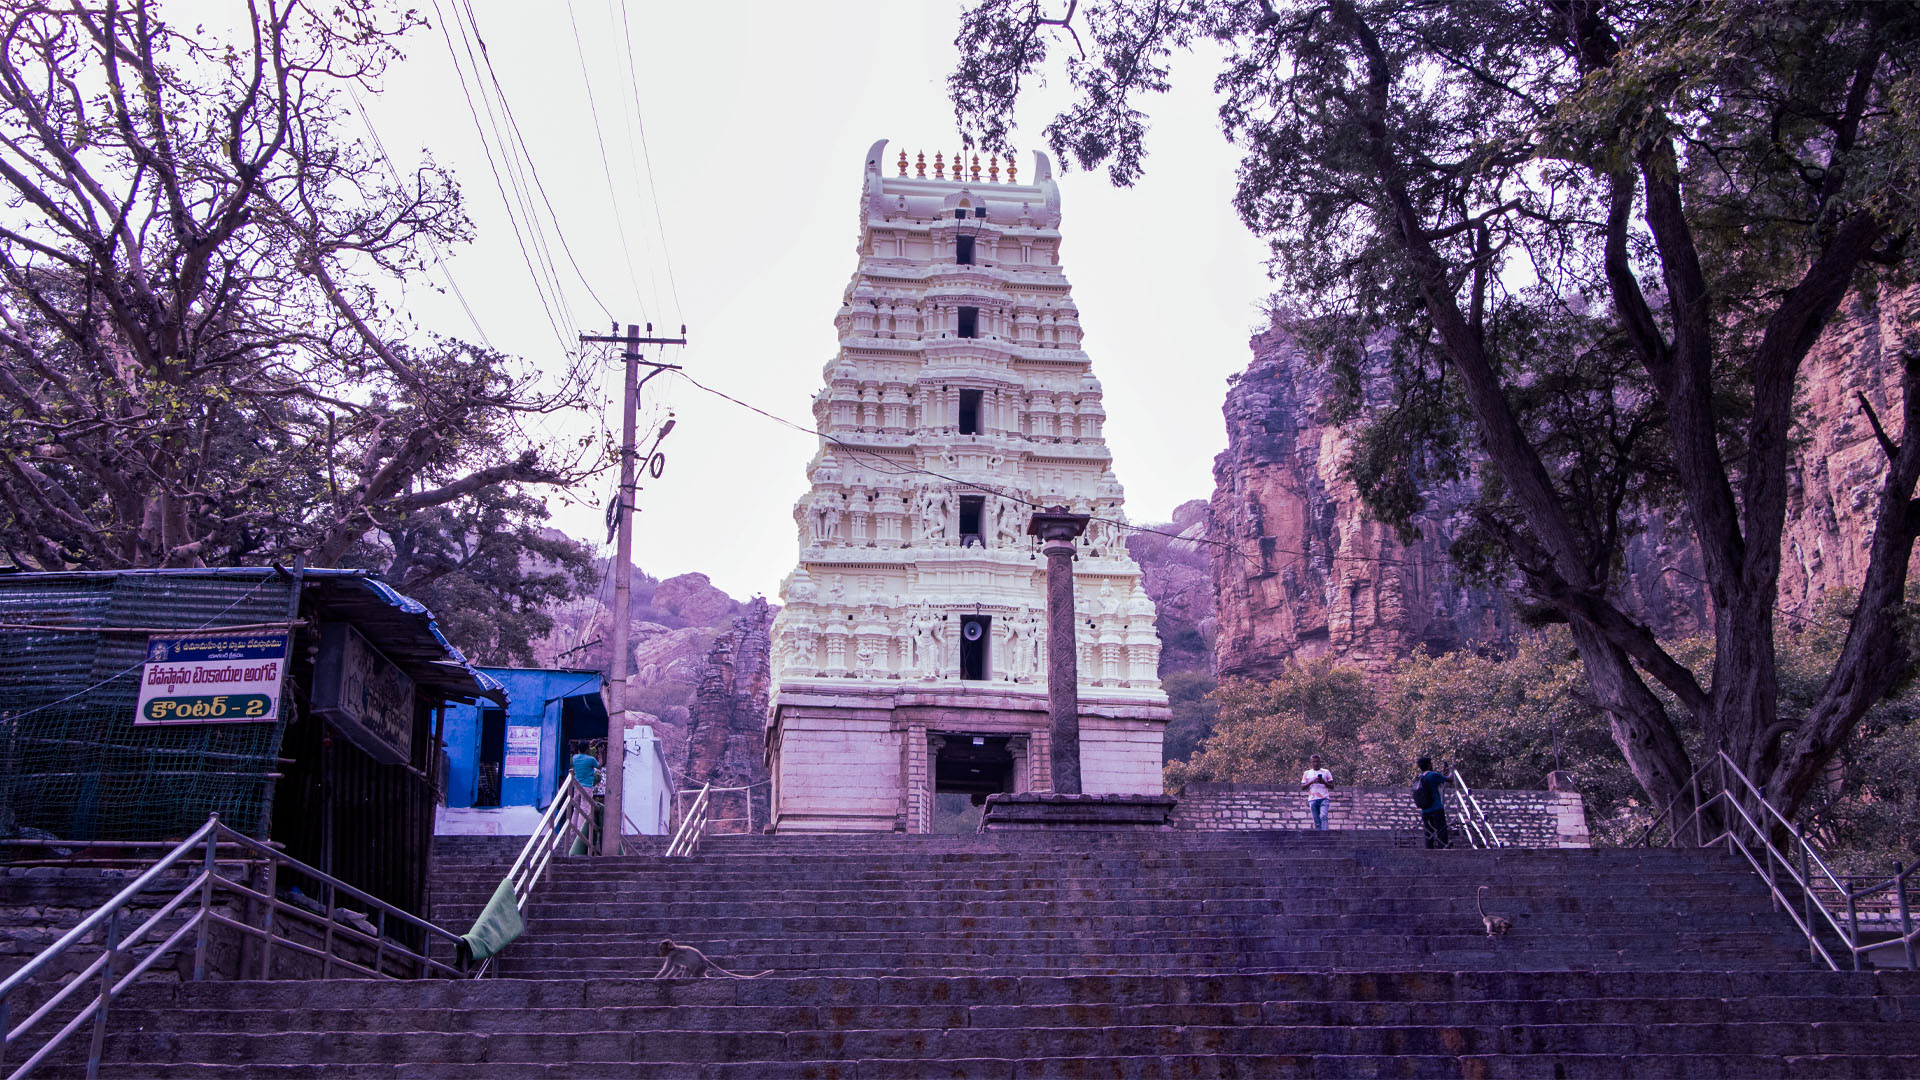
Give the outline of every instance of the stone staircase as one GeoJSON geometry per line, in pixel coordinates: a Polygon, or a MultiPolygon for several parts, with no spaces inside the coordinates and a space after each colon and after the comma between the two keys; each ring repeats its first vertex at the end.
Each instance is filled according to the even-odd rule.
{"type": "MultiPolygon", "coordinates": [[[[1836,974],[1810,966],[1805,947],[1752,874],[1719,854],[1676,851],[1424,851],[1409,833],[1170,833],[711,839],[695,858],[562,859],[529,908],[529,932],[503,955],[497,977],[475,982],[186,983],[137,988],[116,1008],[102,1075],[150,1077],[755,1077],[1257,1077],[1920,1076],[1920,978],[1911,972],[1836,974]],[[758,980],[652,981],[662,936],[696,946],[733,971],[774,970],[758,980]],[[1473,908],[1476,888],[1487,884],[1489,910],[1514,919],[1512,933],[1489,941],[1473,908]]],[[[511,861],[517,843],[476,839],[441,845],[435,921],[464,929],[511,861]]]]}

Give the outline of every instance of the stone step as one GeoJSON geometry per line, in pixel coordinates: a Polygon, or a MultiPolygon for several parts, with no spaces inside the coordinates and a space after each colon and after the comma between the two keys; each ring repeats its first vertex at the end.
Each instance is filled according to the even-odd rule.
{"type": "Polygon", "coordinates": [[[1012,1059],[1213,1053],[1287,1055],[1685,1054],[1736,1046],[1742,1054],[1773,1056],[1829,1054],[1920,1056],[1920,1024],[1831,1022],[1793,1024],[1770,1021],[1742,1023],[1576,1024],[1509,1026],[1260,1025],[1222,1026],[1152,1024],[1115,1028],[1093,1026],[807,1030],[608,1029],[575,1031],[455,1032],[278,1031],[270,1033],[121,1031],[109,1035],[105,1058],[117,1061],[180,1060],[225,1063],[306,1063],[318,1061],[432,1061],[445,1063],[682,1061],[888,1059],[922,1061],[975,1057],[986,1051],[1012,1059]]]}
{"type": "Polygon", "coordinates": [[[1434,971],[1387,967],[1367,972],[1280,971],[1191,975],[894,977],[874,980],[825,977],[670,980],[641,979],[537,981],[512,979],[442,980],[217,981],[137,984],[119,1000],[128,1008],[172,1009],[425,1008],[492,1008],[805,1004],[812,1006],[919,1003],[984,1004],[1073,1004],[1100,1002],[1127,1005],[1192,1002],[1285,1001],[1415,1002],[1434,1001],[1702,998],[1855,998],[1903,1000],[1920,997],[1920,971],[1834,972],[1803,966],[1788,969],[1598,973],[1479,970],[1434,971]]]}
{"type": "MultiPolygon", "coordinates": [[[[1178,951],[1215,944],[1282,949],[1360,944],[1410,947],[1421,942],[1480,942],[1513,946],[1563,942],[1619,949],[1672,942],[1744,944],[1789,940],[1779,928],[1712,928],[1708,930],[1647,930],[1639,927],[1589,931],[1573,936],[1532,932],[1522,925],[1500,938],[1488,938],[1476,923],[1468,927],[1461,921],[1436,931],[1392,925],[1338,936],[1279,928],[1226,933],[1210,928],[1189,934],[1151,930],[966,930],[952,934],[901,934],[892,931],[869,934],[742,934],[738,936],[701,936],[701,940],[738,949],[773,951],[899,951],[905,955],[941,953],[984,943],[1025,950],[1067,946],[1076,951],[1178,951]]],[[[562,955],[627,955],[633,951],[652,951],[661,939],[653,933],[582,940],[536,933],[517,942],[562,955]]]]}
{"type": "MultiPolygon", "coordinates": [[[[1496,1080],[1533,1080],[1544,1075],[1576,1080],[1613,1080],[1625,1076],[1764,1080],[1776,1077],[1815,1080],[1907,1080],[1920,1073],[1920,1058],[1888,1055],[1808,1055],[1780,1056],[1733,1054],[1642,1055],[1598,1054],[1419,1056],[1224,1054],[1194,1055],[1139,1054],[1100,1059],[1081,1057],[1028,1059],[972,1058],[934,1062],[889,1060],[676,1062],[451,1064],[425,1061],[394,1064],[141,1064],[140,1076],[157,1080],[471,1080],[915,1080],[941,1076],[977,1080],[1083,1080],[1091,1076],[1139,1078],[1143,1080],[1272,1080],[1276,1078],[1456,1078],[1464,1075],[1496,1080]]],[[[46,1071],[49,1077],[80,1077],[85,1070],[46,1071]]]]}
{"type": "Polygon", "coordinates": [[[666,1007],[651,1005],[546,1008],[380,1009],[345,1008],[177,1010],[119,1009],[115,1021],[121,1029],[262,1033],[284,1031],[437,1032],[553,1032],[615,1030],[829,1030],[889,1028],[967,1028],[1170,1025],[1233,1026],[1466,1026],[1672,1023],[1677,1016],[1692,1024],[1776,1022],[1782,1017],[1818,1015],[1823,1022],[1881,1023],[1920,1019],[1920,998],[1852,997],[1656,998],[1587,998],[1509,1001],[1260,1001],[1139,1005],[1087,1004],[1005,1005],[689,1005],[666,1007]]]}

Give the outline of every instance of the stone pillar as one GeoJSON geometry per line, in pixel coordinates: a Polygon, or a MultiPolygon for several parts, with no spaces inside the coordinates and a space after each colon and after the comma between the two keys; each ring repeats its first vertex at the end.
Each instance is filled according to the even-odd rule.
{"type": "Polygon", "coordinates": [[[1082,794],[1078,727],[1077,670],[1073,564],[1075,541],[1087,527],[1088,515],[1068,513],[1066,506],[1054,506],[1032,515],[1027,532],[1042,539],[1048,567],[1047,594],[1048,628],[1048,690],[1052,792],[1075,795],[1082,794]]]}

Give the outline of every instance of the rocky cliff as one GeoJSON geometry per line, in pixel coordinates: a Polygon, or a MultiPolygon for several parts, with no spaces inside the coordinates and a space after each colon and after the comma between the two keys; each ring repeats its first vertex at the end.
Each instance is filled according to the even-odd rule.
{"type": "Polygon", "coordinates": [[[1214,461],[1215,490],[1208,507],[1209,556],[1217,628],[1214,636],[1218,674],[1271,679],[1290,657],[1335,656],[1369,669],[1383,669],[1421,645],[1439,652],[1505,640],[1510,616],[1496,594],[1467,586],[1452,569],[1446,552],[1456,529],[1455,512],[1472,494],[1462,484],[1430,492],[1428,507],[1418,522],[1423,537],[1411,545],[1400,543],[1391,529],[1369,518],[1342,469],[1351,440],[1330,422],[1324,405],[1332,377],[1282,328],[1252,338],[1253,363],[1231,380],[1224,408],[1229,446],[1214,461]]]}
{"type": "MultiPolygon", "coordinates": [[[[1502,644],[1512,629],[1512,612],[1499,593],[1467,585],[1450,565],[1447,550],[1460,529],[1459,512],[1474,494],[1466,483],[1429,489],[1418,540],[1407,545],[1367,514],[1342,469],[1352,441],[1331,423],[1323,405],[1332,377],[1281,328],[1254,336],[1250,367],[1231,379],[1224,407],[1229,445],[1214,461],[1215,490],[1208,509],[1208,536],[1225,544],[1209,549],[1219,674],[1271,678],[1290,657],[1333,656],[1377,671],[1422,646],[1438,651],[1502,644]]],[[[1802,377],[1803,414],[1783,556],[1780,608],[1790,616],[1809,609],[1831,588],[1857,584],[1864,575],[1874,504],[1886,464],[1859,405],[1863,395],[1885,419],[1898,420],[1898,352],[1919,342],[1920,290],[1908,290],[1872,307],[1857,304],[1834,321],[1809,358],[1802,377]]],[[[1703,631],[1710,616],[1685,522],[1676,518],[1646,520],[1627,548],[1624,599],[1632,611],[1666,636],[1703,631]]]]}
{"type": "Polygon", "coordinates": [[[1211,670],[1212,662],[1213,597],[1205,542],[1209,504],[1195,499],[1174,509],[1171,522],[1146,526],[1127,534],[1128,553],[1142,569],[1144,590],[1156,606],[1156,628],[1162,644],[1158,671],[1162,679],[1176,672],[1211,670]]]}
{"type": "Polygon", "coordinates": [[[716,637],[706,658],[698,688],[687,709],[686,754],[681,783],[688,790],[708,783],[721,792],[713,797],[714,832],[744,832],[767,823],[770,803],[769,773],[765,757],[765,728],[770,686],[770,643],[771,609],[764,599],[754,598],[732,622],[729,631],[716,637]]]}

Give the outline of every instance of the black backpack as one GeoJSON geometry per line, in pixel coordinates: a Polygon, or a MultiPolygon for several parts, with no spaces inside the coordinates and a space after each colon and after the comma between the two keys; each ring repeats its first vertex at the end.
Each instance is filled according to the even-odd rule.
{"type": "Polygon", "coordinates": [[[1432,809],[1433,805],[1429,800],[1434,791],[1424,784],[1424,775],[1422,780],[1417,782],[1412,789],[1411,793],[1413,801],[1417,808],[1424,812],[1432,809]]]}

